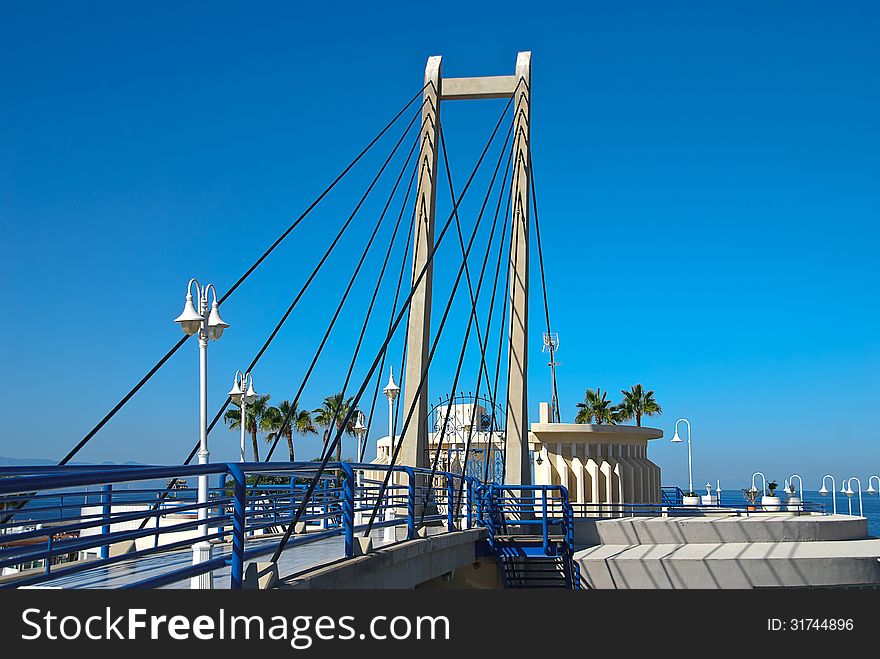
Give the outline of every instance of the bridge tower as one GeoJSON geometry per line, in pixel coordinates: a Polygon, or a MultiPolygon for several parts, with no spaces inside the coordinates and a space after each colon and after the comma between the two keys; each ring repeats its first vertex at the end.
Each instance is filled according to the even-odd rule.
{"type": "MultiPolygon", "coordinates": [[[[434,239],[440,116],[443,101],[509,98],[515,95],[513,144],[511,248],[508,266],[510,272],[508,361],[509,377],[507,408],[505,470],[507,482],[527,484],[531,481],[528,441],[529,432],[527,382],[528,347],[529,235],[530,93],[531,52],[519,52],[514,75],[443,79],[441,71],[442,57],[430,57],[426,65],[422,130],[414,234],[413,282],[426,264],[434,239]]],[[[401,464],[419,467],[427,466],[428,432],[428,381],[416,395],[429,354],[433,269],[430,263],[411,301],[408,330],[406,374],[402,409],[407,410],[415,403],[415,417],[402,439],[401,464]]]]}

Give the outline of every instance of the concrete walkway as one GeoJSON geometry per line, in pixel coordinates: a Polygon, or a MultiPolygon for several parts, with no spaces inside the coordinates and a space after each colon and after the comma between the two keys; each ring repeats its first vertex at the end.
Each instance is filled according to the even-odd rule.
{"type": "Polygon", "coordinates": [[[730,588],[880,585],[880,539],[790,542],[742,542],[670,544],[605,544],[578,550],[574,557],[588,583],[595,588],[627,589],[634,588],[730,588]]]}
{"type": "MultiPolygon", "coordinates": [[[[192,564],[192,550],[186,548],[134,559],[83,571],[72,575],[51,579],[40,585],[44,587],[83,589],[93,588],[112,589],[187,567],[192,564]]],[[[322,539],[288,548],[282,553],[278,563],[279,573],[283,578],[344,558],[344,539],[340,536],[322,539]]],[[[274,547],[280,539],[279,535],[249,537],[246,546],[247,550],[259,546],[274,547]]],[[[213,572],[214,587],[220,589],[228,588],[230,581],[230,567],[225,567],[213,572]]],[[[231,548],[230,543],[214,544],[213,557],[229,556],[231,548]]],[[[383,528],[371,532],[374,547],[390,544],[383,540],[383,528]]],[[[188,578],[163,587],[175,589],[188,589],[190,584],[188,578]]],[[[405,527],[395,527],[397,542],[405,539],[406,531],[405,527]]],[[[432,534],[445,531],[444,527],[430,527],[432,534]]],[[[267,561],[271,555],[266,555],[252,560],[267,561]]]]}

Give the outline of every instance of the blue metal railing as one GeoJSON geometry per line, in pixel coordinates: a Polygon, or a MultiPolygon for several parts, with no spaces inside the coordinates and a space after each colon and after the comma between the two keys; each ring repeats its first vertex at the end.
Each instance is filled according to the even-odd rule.
{"type": "Polygon", "coordinates": [[[487,543],[496,558],[501,556],[510,542],[516,543],[518,538],[529,537],[531,531],[540,530],[541,545],[544,555],[561,557],[565,562],[565,576],[570,588],[580,589],[581,583],[579,567],[573,559],[575,539],[575,517],[567,489],[560,485],[498,485],[492,484],[478,489],[477,517],[476,524],[487,529],[487,543]],[[499,536],[505,536],[503,543],[499,536]],[[551,533],[557,529],[559,533],[551,533]]]}
{"type": "Polygon", "coordinates": [[[661,487],[661,503],[664,505],[682,505],[683,501],[683,492],[677,485],[672,487],[661,487]]]}
{"type": "Polygon", "coordinates": [[[307,532],[291,535],[284,548],[342,535],[345,557],[354,556],[355,534],[365,529],[364,520],[376,509],[375,530],[397,525],[406,529],[406,539],[417,537],[416,510],[424,503],[435,503],[436,514],[424,515],[424,523],[441,523],[449,532],[475,518],[471,493],[477,484],[465,476],[467,496],[462,507],[451,505],[463,476],[439,471],[429,483],[429,470],[394,466],[395,478],[378,502],[379,481],[365,479],[358,485],[355,471],[387,473],[388,465],[331,463],[327,470],[339,470],[340,480],[324,476],[310,500],[304,503],[305,483],[318,473],[318,463],[224,463],[188,466],[9,467],[0,469],[0,568],[41,567],[10,574],[0,579],[0,587],[16,587],[44,583],[123,562],[181,549],[203,540],[224,543],[223,556],[128,583],[124,587],[157,587],[230,566],[230,588],[242,588],[245,561],[274,552],[279,544],[266,534],[283,530],[302,505],[305,514],[300,518],[307,532]],[[196,487],[177,489],[148,485],[169,479],[187,484],[202,475],[217,475],[218,487],[210,489],[207,503],[198,503],[196,487]],[[385,517],[385,510],[406,511],[405,515],[385,517]],[[207,525],[207,536],[198,535],[201,525],[207,525]],[[110,550],[127,544],[123,553],[110,550]],[[199,512],[206,511],[206,519],[199,519],[199,512]]]}

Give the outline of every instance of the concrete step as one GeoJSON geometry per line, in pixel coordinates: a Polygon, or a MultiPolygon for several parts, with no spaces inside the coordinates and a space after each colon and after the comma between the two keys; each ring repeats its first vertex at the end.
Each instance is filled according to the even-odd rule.
{"type": "Polygon", "coordinates": [[[816,542],[776,542],[661,544],[612,544],[589,547],[576,552],[574,559],[579,565],[582,577],[591,587],[599,589],[693,589],[697,588],[710,589],[771,587],[851,586],[880,585],[880,539],[816,542]]]}
{"type": "Polygon", "coordinates": [[[615,545],[763,542],[810,542],[865,539],[867,536],[867,518],[847,515],[804,515],[762,513],[749,515],[744,513],[724,516],[662,517],[631,517],[610,519],[575,518],[575,541],[577,546],[606,544],[615,545]]]}

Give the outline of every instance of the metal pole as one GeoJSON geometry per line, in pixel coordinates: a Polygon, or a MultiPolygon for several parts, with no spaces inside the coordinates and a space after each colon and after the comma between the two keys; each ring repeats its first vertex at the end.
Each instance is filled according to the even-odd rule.
{"type": "Polygon", "coordinates": [[[692,463],[691,431],[689,423],[688,424],[688,450],[689,472],[689,492],[694,492],[693,484],[692,463]]]}
{"type": "Polygon", "coordinates": [[[348,558],[354,556],[354,503],[355,489],[354,485],[355,481],[353,471],[349,463],[342,463],[341,467],[343,474],[343,498],[342,521],[345,556],[348,558]]]}
{"type": "Polygon", "coordinates": [[[233,463],[229,465],[229,472],[233,479],[234,486],[233,491],[233,522],[230,588],[234,590],[242,589],[244,559],[245,537],[245,516],[246,482],[245,474],[239,466],[233,463]]]}
{"type": "Polygon", "coordinates": [[[241,412],[240,423],[240,462],[245,462],[245,446],[246,404],[244,391],[241,398],[241,403],[240,408],[241,412]]]}
{"type": "MultiPolygon", "coordinates": [[[[101,489],[102,491],[101,499],[102,505],[102,517],[107,523],[101,527],[101,535],[109,535],[111,528],[109,523],[111,514],[111,496],[112,484],[104,484],[101,489]]],[[[100,558],[105,559],[109,557],[109,545],[102,545],[100,549],[100,558]]]]}
{"type": "MultiPolygon", "coordinates": [[[[200,449],[198,453],[199,465],[208,465],[210,454],[208,450],[207,439],[208,433],[207,428],[208,420],[207,397],[207,353],[208,339],[207,288],[200,291],[200,311],[203,316],[199,337],[200,395],[200,449]]],[[[193,565],[211,560],[211,545],[207,540],[208,530],[207,523],[199,525],[199,535],[202,539],[193,545],[193,565]]],[[[198,478],[198,520],[207,520],[208,514],[207,504],[208,500],[208,474],[201,474],[198,478]]],[[[191,589],[213,589],[213,574],[208,572],[191,578],[191,589]]]]}

